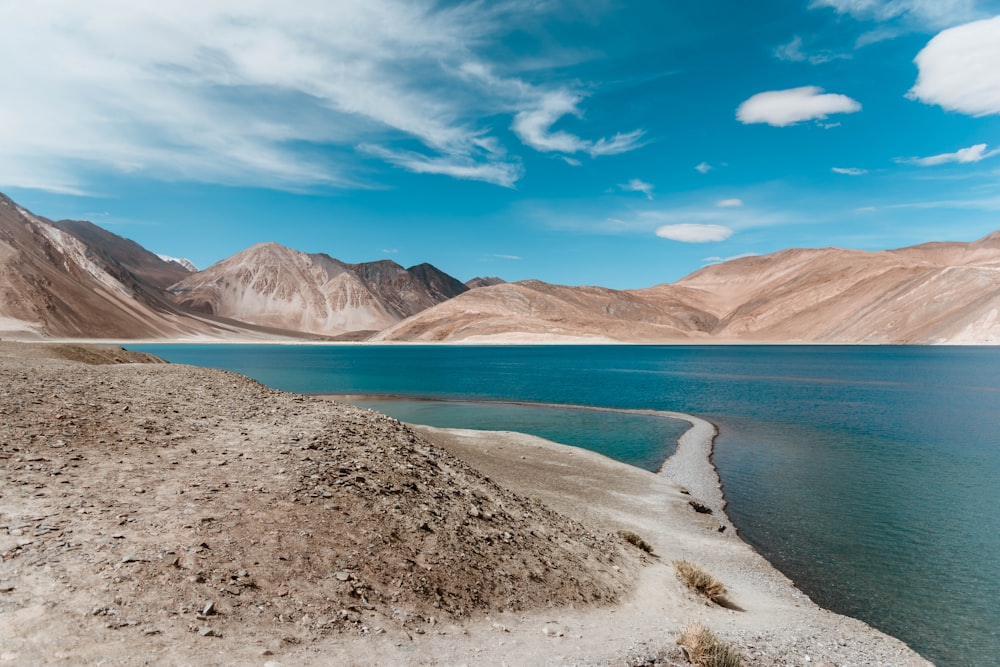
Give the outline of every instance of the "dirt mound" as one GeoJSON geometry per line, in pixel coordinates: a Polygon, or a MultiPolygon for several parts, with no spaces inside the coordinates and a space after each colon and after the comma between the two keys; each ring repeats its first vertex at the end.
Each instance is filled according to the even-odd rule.
{"type": "MultiPolygon", "coordinates": [[[[330,633],[424,633],[437,622],[490,612],[550,606],[612,604],[631,590],[641,558],[615,535],[597,534],[539,504],[504,489],[394,420],[370,411],[273,390],[231,373],[173,365],[86,365],[63,359],[25,359],[29,346],[4,346],[0,355],[0,587],[0,613],[12,638],[49,634],[55,647],[107,641],[101,633],[138,632],[175,642],[188,634],[242,636],[259,643],[275,636],[294,643],[330,633]]],[[[51,353],[93,363],[136,358],[123,351],[52,345],[51,353]]],[[[7,643],[15,651],[39,650],[27,639],[7,643]]]]}

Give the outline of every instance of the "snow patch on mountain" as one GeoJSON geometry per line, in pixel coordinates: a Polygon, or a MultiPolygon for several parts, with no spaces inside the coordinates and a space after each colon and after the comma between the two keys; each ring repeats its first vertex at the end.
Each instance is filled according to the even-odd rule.
{"type": "Polygon", "coordinates": [[[179,265],[193,273],[197,273],[199,270],[195,264],[186,258],[176,258],[164,254],[156,253],[157,257],[166,262],[174,263],[179,265]]]}

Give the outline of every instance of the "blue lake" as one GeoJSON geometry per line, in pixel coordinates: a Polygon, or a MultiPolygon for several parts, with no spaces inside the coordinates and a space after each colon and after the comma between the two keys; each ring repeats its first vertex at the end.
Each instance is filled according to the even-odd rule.
{"type": "Polygon", "coordinates": [[[404,420],[442,426],[519,430],[593,450],[653,470],[671,449],[683,427],[672,420],[514,405],[503,400],[690,412],[708,418],[721,428],[714,457],[730,504],[727,510],[743,537],[821,605],[860,618],[901,639],[939,665],[1000,665],[1000,392],[1000,347],[610,346],[473,347],[469,346],[302,346],[132,345],[175,362],[229,369],[251,376],[270,386],[295,392],[395,396],[367,404],[404,420]]]}

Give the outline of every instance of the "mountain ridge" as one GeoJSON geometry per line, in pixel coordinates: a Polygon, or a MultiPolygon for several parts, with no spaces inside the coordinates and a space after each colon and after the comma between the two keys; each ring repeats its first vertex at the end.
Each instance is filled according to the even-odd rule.
{"type": "Polygon", "coordinates": [[[497,278],[476,278],[465,284],[428,263],[405,267],[386,259],[349,265],[324,253],[304,253],[273,242],[259,243],[196,273],[90,222],[67,220],[56,222],[38,217],[0,193],[0,334],[39,337],[146,339],[291,339],[438,342],[603,342],[672,343],[745,342],[812,343],[943,343],[1000,344],[1000,230],[971,242],[930,242],[898,249],[869,251],[835,248],[790,248],[767,255],[749,256],[706,266],[675,282],[632,290],[556,285],[534,280],[507,283],[497,278]]]}

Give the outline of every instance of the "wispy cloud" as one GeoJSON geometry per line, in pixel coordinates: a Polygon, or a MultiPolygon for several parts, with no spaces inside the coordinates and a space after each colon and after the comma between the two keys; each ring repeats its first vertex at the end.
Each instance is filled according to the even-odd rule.
{"type": "Polygon", "coordinates": [[[679,224],[667,225],[657,228],[655,233],[659,237],[681,242],[692,243],[718,242],[728,239],[733,233],[732,229],[723,225],[683,223],[679,224]]]}
{"type": "Polygon", "coordinates": [[[493,254],[492,256],[496,258],[508,260],[514,260],[514,261],[523,259],[521,256],[505,254],[493,254]]]}
{"type": "Polygon", "coordinates": [[[477,76],[476,72],[492,73],[489,51],[513,27],[551,9],[546,3],[520,1],[438,3],[431,0],[258,1],[222,0],[194,3],[183,0],[160,0],[155,6],[114,0],[43,0],[43,4],[2,3],[0,15],[6,36],[0,42],[0,89],[19,92],[0,106],[0,185],[47,189],[59,192],[87,192],[94,174],[123,173],[155,178],[297,189],[317,185],[358,187],[356,149],[416,173],[431,173],[510,186],[524,174],[519,162],[502,143],[512,119],[521,118],[528,146],[601,156],[629,150],[641,144],[641,129],[589,141],[550,129],[565,114],[576,116],[583,132],[582,96],[560,84],[528,83],[512,74],[477,76]]]}
{"type": "Polygon", "coordinates": [[[705,162],[701,162],[693,168],[701,174],[706,174],[713,169],[713,166],[705,162]]]}
{"type": "Polygon", "coordinates": [[[777,47],[774,51],[774,56],[780,60],[790,62],[808,62],[815,65],[823,64],[835,60],[848,59],[852,58],[851,54],[843,54],[825,50],[821,50],[808,53],[803,50],[803,40],[801,36],[795,35],[792,40],[777,47]]]}
{"type": "Polygon", "coordinates": [[[727,198],[729,199],[724,199],[717,202],[716,206],[720,208],[736,208],[743,207],[744,203],[742,199],[736,198],[727,198]]]}
{"type": "Polygon", "coordinates": [[[394,151],[377,145],[363,144],[358,149],[415,173],[434,174],[444,175],[460,179],[482,181],[510,188],[520,179],[523,173],[523,168],[520,163],[496,159],[478,161],[470,156],[453,156],[433,157],[410,151],[394,151]]]}
{"type": "Polygon", "coordinates": [[[586,140],[563,130],[555,130],[551,128],[563,117],[569,115],[581,117],[579,107],[582,97],[565,90],[557,90],[541,96],[534,107],[520,112],[515,116],[512,129],[522,142],[540,152],[554,152],[566,154],[587,153],[593,157],[623,153],[639,147],[644,133],[641,129],[625,133],[619,133],[610,138],[602,138],[595,141],[586,140]]]}
{"type": "Polygon", "coordinates": [[[987,152],[987,144],[978,144],[967,148],[960,149],[954,152],[925,157],[897,158],[896,161],[900,163],[912,164],[923,167],[936,166],[949,163],[960,163],[965,164],[978,162],[1000,154],[1000,147],[987,152]]]}
{"type": "Polygon", "coordinates": [[[850,15],[857,19],[885,22],[890,21],[900,21],[924,28],[939,29],[981,17],[983,13],[976,0],[813,0],[810,5],[813,8],[822,7],[831,8],[839,13],[850,15]]]}
{"type": "Polygon", "coordinates": [[[653,200],[653,194],[654,186],[639,179],[634,178],[624,184],[621,184],[617,187],[622,190],[632,192],[644,193],[648,200],[653,200]]]}
{"type": "Polygon", "coordinates": [[[824,93],[823,89],[815,86],[807,86],[787,90],[769,91],[754,95],[739,106],[736,116],[739,121],[745,124],[764,123],[777,127],[786,127],[803,121],[826,119],[830,114],[847,113],[854,113],[861,110],[861,104],[845,95],[824,93]]]}
{"type": "Polygon", "coordinates": [[[836,167],[832,167],[831,170],[834,173],[851,176],[861,176],[867,174],[868,170],[860,168],[848,167],[850,168],[836,167]]]}
{"type": "Polygon", "coordinates": [[[1000,115],[1000,15],[991,19],[973,22],[943,31],[933,38],[915,58],[919,72],[917,82],[907,94],[909,98],[973,116],[1000,115]]]}

